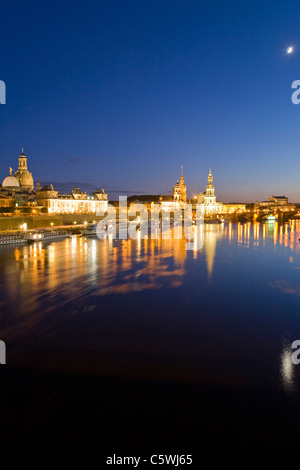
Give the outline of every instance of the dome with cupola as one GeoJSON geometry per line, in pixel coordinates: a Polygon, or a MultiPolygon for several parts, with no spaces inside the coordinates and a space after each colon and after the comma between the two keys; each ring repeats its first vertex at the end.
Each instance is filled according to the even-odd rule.
{"type": "Polygon", "coordinates": [[[28,190],[33,191],[34,189],[34,183],[32,175],[32,173],[28,171],[27,164],[27,158],[25,154],[24,155],[24,151],[22,148],[22,152],[19,158],[19,165],[18,169],[15,173],[14,175],[15,177],[18,181],[22,190],[28,190]]]}

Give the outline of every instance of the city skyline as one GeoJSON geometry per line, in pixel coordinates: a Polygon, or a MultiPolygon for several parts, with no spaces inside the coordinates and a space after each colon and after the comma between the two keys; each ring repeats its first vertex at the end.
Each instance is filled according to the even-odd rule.
{"type": "MultiPolygon", "coordinates": [[[[99,189],[99,184],[97,185],[83,182],[79,180],[71,182],[53,182],[48,180],[44,181],[39,178],[35,179],[35,185],[33,182],[32,175],[29,171],[33,191],[37,185],[46,186],[52,185],[54,189],[60,193],[71,193],[74,188],[79,188],[88,193],[93,193],[99,189]]],[[[148,195],[155,195],[154,192],[138,191],[136,193],[131,190],[114,190],[107,191],[108,195],[108,199],[113,200],[118,199],[119,196],[127,196],[129,197],[135,195],[139,196],[148,195]]],[[[191,200],[197,198],[203,191],[206,185],[202,185],[197,191],[191,192],[187,185],[185,190],[187,198],[191,200]]],[[[175,188],[173,184],[164,193],[162,192],[156,194],[158,196],[163,194],[168,195],[173,195],[175,188]]],[[[257,202],[258,199],[250,201],[240,199],[235,201],[227,201],[225,202],[242,203],[250,203],[257,202]]],[[[26,172],[27,170],[27,157],[25,154],[23,146],[19,158],[19,166],[20,164],[20,158],[23,159],[23,156],[26,160],[26,172]]],[[[182,176],[177,178],[177,186],[183,177],[183,165],[180,165],[180,175],[182,176]]],[[[5,175],[3,182],[4,182],[5,178],[12,175],[14,171],[12,167],[13,163],[9,164],[9,175],[5,175]]],[[[211,166],[209,169],[208,177],[212,174],[211,166]]],[[[273,196],[280,193],[275,191],[271,195],[273,196]]],[[[18,174],[19,170],[17,170],[14,175],[18,174]]],[[[218,196],[216,200],[221,200],[218,196]]],[[[283,192],[282,195],[286,196],[283,192]]],[[[298,201],[292,201],[296,203],[298,201]]],[[[184,185],[184,178],[183,183],[184,185]]]]}
{"type": "Polygon", "coordinates": [[[0,268],[1,305],[0,316],[0,399],[3,404],[1,445],[4,450],[79,449],[98,450],[100,464],[192,466],[199,467],[203,451],[234,450],[298,450],[300,382],[300,185],[300,144],[298,140],[300,117],[300,2],[293,1],[184,0],[119,0],[16,1],[1,4],[0,143],[0,268]]]}
{"type": "Polygon", "coordinates": [[[54,15],[58,4],[55,0],[51,6],[34,6],[34,14],[20,2],[3,5],[3,16],[6,20],[0,34],[4,48],[2,58],[2,79],[6,85],[6,103],[1,109],[0,174],[7,174],[6,162],[11,161],[19,151],[19,143],[28,151],[32,170],[44,182],[52,181],[55,186],[77,182],[86,187],[106,186],[108,193],[167,193],[170,183],[177,179],[178,168],[183,164],[190,195],[202,189],[209,166],[213,168],[220,200],[249,202],[265,198],[269,194],[287,194],[291,201],[299,202],[298,177],[300,166],[298,156],[300,148],[296,138],[300,116],[300,108],[291,102],[293,80],[298,80],[299,38],[298,17],[300,6],[296,3],[278,2],[275,10],[271,2],[253,2],[249,5],[217,2],[211,5],[194,2],[188,4],[163,2],[143,5],[133,1],[129,6],[121,2],[106,3],[92,2],[87,10],[81,1],[69,8],[69,4],[59,5],[60,16],[54,15]],[[48,27],[56,20],[55,35],[48,27]],[[292,53],[286,54],[289,45],[293,45],[292,53]]]}
{"type": "MultiPolygon", "coordinates": [[[[251,187],[240,190],[240,186],[235,187],[231,187],[232,192],[228,191],[227,192],[222,179],[218,181],[218,198],[230,202],[237,202],[251,203],[266,198],[270,193],[271,195],[280,194],[288,196],[291,201],[295,203],[300,203],[300,193],[292,191],[290,193],[286,190],[283,189],[288,186],[283,183],[278,186],[284,190],[279,190],[274,187],[273,191],[268,192],[263,189],[259,189],[253,199],[251,197],[251,187]],[[232,198],[219,196],[220,193],[229,195],[232,194],[232,198]],[[289,194],[295,194],[294,199],[289,194]]],[[[148,191],[139,189],[135,190],[129,188],[129,184],[119,188],[111,186],[104,185],[111,201],[117,199],[119,195],[126,195],[130,196],[135,195],[152,195],[167,194],[171,193],[174,182],[176,179],[176,174],[174,181],[165,181],[163,185],[164,191],[153,191],[150,186],[147,185],[148,191]]],[[[96,182],[80,180],[79,178],[75,179],[72,181],[55,181],[53,184],[60,192],[66,192],[71,191],[74,187],[79,186],[83,191],[92,192],[98,188],[99,184],[96,182]]],[[[208,171],[199,178],[199,184],[198,188],[194,185],[192,190],[188,183],[187,186],[187,195],[190,200],[205,189],[208,171]]],[[[47,179],[45,180],[40,180],[42,185],[52,184],[51,181],[47,179]]],[[[177,172],[172,168],[172,174],[177,172]]],[[[214,170],[214,175],[219,173],[214,170]]],[[[188,179],[185,172],[185,180],[188,179]]]]}

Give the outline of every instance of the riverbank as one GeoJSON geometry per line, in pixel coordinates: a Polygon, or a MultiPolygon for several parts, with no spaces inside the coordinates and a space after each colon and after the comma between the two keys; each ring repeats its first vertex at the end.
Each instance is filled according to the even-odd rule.
{"type": "Polygon", "coordinates": [[[62,215],[57,215],[49,216],[51,215],[28,216],[6,216],[0,217],[0,231],[13,231],[20,230],[24,223],[27,224],[27,229],[39,229],[56,227],[60,227],[68,225],[82,225],[86,222],[91,222],[94,220],[100,220],[102,217],[97,217],[93,214],[64,214],[62,215]]]}
{"type": "MultiPolygon", "coordinates": [[[[104,217],[99,217],[94,214],[64,214],[60,215],[42,215],[20,216],[0,216],[0,232],[17,231],[21,230],[25,223],[28,230],[51,228],[59,228],[69,226],[75,226],[73,227],[84,225],[85,222],[89,223],[100,220],[104,217]]],[[[255,220],[253,220],[253,215],[250,214],[237,216],[236,214],[229,215],[231,216],[225,215],[221,217],[226,221],[229,222],[229,221],[237,223],[254,222],[254,221],[263,222],[263,216],[259,217],[255,220]]],[[[278,220],[279,223],[284,223],[290,220],[297,220],[298,216],[294,214],[287,213],[278,220]]],[[[207,218],[206,222],[212,219],[207,218]]],[[[135,217],[129,218],[129,221],[135,217]]]]}

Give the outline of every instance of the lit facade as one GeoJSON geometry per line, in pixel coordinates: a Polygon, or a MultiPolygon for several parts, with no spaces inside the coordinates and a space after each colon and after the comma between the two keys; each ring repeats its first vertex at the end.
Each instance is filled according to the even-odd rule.
{"type": "Polygon", "coordinates": [[[161,206],[161,209],[164,211],[171,212],[179,209],[182,208],[182,202],[178,201],[179,200],[176,201],[175,202],[173,197],[161,196],[160,202],[161,206]]]}
{"type": "Polygon", "coordinates": [[[14,207],[14,199],[13,197],[7,196],[0,194],[0,208],[3,208],[14,207]]]}
{"type": "Polygon", "coordinates": [[[98,190],[89,196],[78,188],[73,189],[72,194],[60,194],[54,189],[52,185],[42,187],[38,182],[36,192],[34,190],[34,182],[32,174],[28,169],[27,158],[22,148],[22,152],[19,158],[19,163],[18,170],[13,174],[12,168],[10,168],[10,174],[3,180],[0,193],[1,196],[0,207],[36,205],[48,208],[48,213],[53,214],[68,213],[73,214],[88,213],[95,214],[102,211],[107,212],[108,203],[107,194],[103,190],[98,190]]]}
{"type": "Polygon", "coordinates": [[[19,158],[19,167],[17,171],[13,174],[13,170],[10,166],[9,171],[9,176],[5,177],[2,183],[0,193],[2,197],[2,208],[5,203],[5,197],[10,199],[9,207],[18,206],[22,206],[29,205],[34,203],[34,190],[32,174],[28,171],[27,164],[27,159],[23,152],[22,148],[22,152],[19,158]]]}
{"type": "Polygon", "coordinates": [[[228,214],[241,213],[246,211],[246,204],[234,203],[223,203],[223,211],[222,209],[223,214],[228,214]]]}
{"type": "Polygon", "coordinates": [[[184,179],[183,172],[183,167],[181,167],[181,172],[180,183],[178,180],[173,188],[172,196],[160,196],[160,203],[163,210],[168,211],[172,211],[177,210],[183,207],[187,200],[187,191],[184,179]]]}
{"type": "Polygon", "coordinates": [[[221,202],[217,202],[216,200],[215,189],[213,183],[213,178],[211,170],[209,172],[208,178],[208,182],[206,188],[206,192],[204,193],[199,193],[197,198],[197,202],[203,206],[204,210],[204,215],[207,216],[211,216],[219,214],[221,214],[223,209],[223,205],[221,202]]]}
{"type": "Polygon", "coordinates": [[[181,167],[181,173],[180,182],[177,181],[173,189],[173,193],[172,194],[174,202],[186,203],[187,196],[186,193],[186,186],[184,180],[183,171],[183,167],[181,167]]]}
{"type": "Polygon", "coordinates": [[[267,211],[272,210],[277,211],[285,211],[285,212],[297,210],[295,205],[288,202],[288,197],[284,196],[272,196],[266,201],[256,202],[254,205],[254,209],[257,210],[263,210],[267,211]]]}
{"type": "Polygon", "coordinates": [[[74,188],[71,194],[60,194],[54,190],[52,185],[41,188],[40,184],[38,183],[36,194],[37,202],[38,205],[46,207],[49,214],[95,214],[102,211],[106,212],[108,208],[108,202],[107,195],[102,188],[91,195],[84,193],[78,188],[74,188]]]}

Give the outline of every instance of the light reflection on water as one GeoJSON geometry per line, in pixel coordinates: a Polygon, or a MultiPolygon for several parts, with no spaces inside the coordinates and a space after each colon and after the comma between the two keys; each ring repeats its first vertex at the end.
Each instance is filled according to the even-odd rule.
{"type": "Polygon", "coordinates": [[[186,240],[171,239],[103,240],[74,237],[48,244],[42,243],[16,247],[12,246],[0,247],[0,282],[2,294],[0,320],[0,331],[3,338],[17,346],[21,344],[45,344],[55,347],[92,348],[110,352],[118,350],[120,354],[153,354],[202,361],[201,369],[211,381],[226,374],[233,380],[278,383],[288,392],[294,391],[297,380],[297,368],[292,365],[290,350],[282,338],[289,332],[289,340],[300,339],[299,297],[300,293],[299,269],[300,221],[282,225],[251,223],[241,224],[227,223],[219,225],[205,225],[203,250],[186,250],[186,240]],[[277,371],[275,375],[264,366],[259,373],[260,367],[249,366],[254,364],[271,364],[277,371]],[[212,361],[213,366],[207,365],[205,361],[212,361]]]}
{"type": "MultiPolygon", "coordinates": [[[[18,283],[28,285],[32,288],[42,285],[49,290],[60,289],[67,284],[75,294],[83,286],[71,284],[75,279],[88,276],[92,283],[97,281],[98,294],[117,293],[127,293],[133,290],[151,289],[161,287],[160,279],[163,277],[170,285],[176,287],[181,283],[186,272],[185,261],[189,253],[186,249],[186,241],[174,239],[171,232],[171,240],[165,240],[142,239],[117,241],[111,239],[103,240],[75,237],[47,245],[42,242],[27,246],[11,247],[0,247],[0,253],[2,260],[13,259],[17,262],[18,269],[11,270],[12,266],[6,267],[8,276],[14,276],[8,287],[11,292],[11,297],[15,297],[15,289],[18,283]]],[[[236,224],[206,225],[204,235],[204,246],[202,250],[193,250],[193,259],[205,257],[208,279],[212,278],[217,245],[220,241],[245,247],[264,247],[267,242],[286,247],[290,250],[289,262],[294,263],[294,256],[299,254],[300,245],[298,240],[300,235],[300,222],[296,221],[294,223],[282,225],[274,224],[236,224]]]]}
{"type": "Polygon", "coordinates": [[[292,362],[291,353],[291,344],[286,344],[288,345],[284,345],[281,357],[280,373],[282,384],[284,389],[287,393],[291,393],[295,391],[295,366],[292,362]]]}

